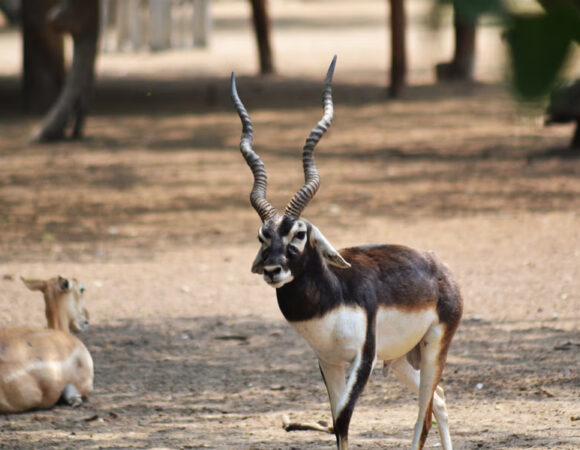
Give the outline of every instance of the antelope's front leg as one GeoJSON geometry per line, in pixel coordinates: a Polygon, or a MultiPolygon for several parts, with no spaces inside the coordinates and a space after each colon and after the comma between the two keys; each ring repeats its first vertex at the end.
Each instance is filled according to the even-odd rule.
{"type": "Polygon", "coordinates": [[[67,384],[64,389],[61,396],[61,400],[66,404],[73,407],[78,407],[83,404],[82,396],[75,386],[72,384],[67,384]]]}
{"type": "Polygon", "coordinates": [[[320,369],[326,386],[330,401],[333,420],[334,431],[337,441],[337,448],[340,450],[348,450],[348,430],[350,422],[356,402],[363,390],[369,378],[375,363],[375,359],[374,355],[366,355],[360,352],[353,361],[347,383],[345,377],[345,363],[332,364],[319,360],[320,369]]]}
{"type": "MultiPolygon", "coordinates": [[[[345,430],[340,430],[337,425],[338,420],[344,408],[344,400],[346,388],[345,367],[345,363],[333,364],[329,364],[319,359],[319,365],[328,394],[330,401],[334,432],[337,440],[337,446],[339,450],[346,450],[348,446],[347,440],[348,436],[348,422],[345,430]]],[[[352,414],[352,410],[349,416],[349,421],[352,414]]]]}
{"type": "Polygon", "coordinates": [[[345,390],[346,385],[345,372],[345,363],[335,364],[329,364],[319,359],[319,366],[328,394],[331,406],[331,411],[334,423],[338,415],[338,407],[345,390]]]}

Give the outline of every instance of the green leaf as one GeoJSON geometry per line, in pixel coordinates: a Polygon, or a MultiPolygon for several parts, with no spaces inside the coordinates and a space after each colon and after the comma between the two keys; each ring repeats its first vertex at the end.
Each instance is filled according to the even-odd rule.
{"type": "Polygon", "coordinates": [[[546,94],[552,86],[567,57],[571,42],[577,30],[579,16],[568,8],[552,8],[548,13],[540,15],[517,16],[512,18],[512,27],[507,33],[512,59],[515,89],[518,93],[527,98],[536,98],[546,94]]]}
{"type": "Polygon", "coordinates": [[[480,16],[484,14],[491,14],[499,16],[504,16],[507,12],[503,0],[439,0],[439,4],[453,4],[455,11],[456,9],[458,15],[465,17],[469,19],[475,20],[480,16]]]}

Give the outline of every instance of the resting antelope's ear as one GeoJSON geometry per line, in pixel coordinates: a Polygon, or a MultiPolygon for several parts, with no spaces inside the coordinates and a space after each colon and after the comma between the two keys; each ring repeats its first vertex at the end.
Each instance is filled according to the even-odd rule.
{"type": "Polygon", "coordinates": [[[25,279],[24,277],[20,277],[23,282],[29,289],[34,291],[35,290],[43,291],[45,290],[47,285],[46,281],[42,280],[30,279],[25,279]]]}
{"type": "Polygon", "coordinates": [[[316,226],[310,224],[311,229],[310,234],[310,245],[317,250],[326,262],[330,265],[344,269],[350,268],[351,266],[333,247],[316,226]]]}
{"type": "Polygon", "coordinates": [[[71,288],[71,284],[68,280],[63,277],[59,275],[57,280],[59,289],[62,291],[65,291],[71,288]]]}

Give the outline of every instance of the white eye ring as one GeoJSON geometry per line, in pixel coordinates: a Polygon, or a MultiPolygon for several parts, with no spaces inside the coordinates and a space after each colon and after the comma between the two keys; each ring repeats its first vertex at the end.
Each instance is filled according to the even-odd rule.
{"type": "Polygon", "coordinates": [[[304,231],[299,231],[295,234],[294,239],[297,239],[301,241],[305,239],[306,237],[306,232],[304,231]]]}
{"type": "Polygon", "coordinates": [[[290,254],[295,255],[301,254],[299,253],[301,252],[300,250],[296,245],[290,244],[289,244],[287,248],[287,250],[290,254]]]}

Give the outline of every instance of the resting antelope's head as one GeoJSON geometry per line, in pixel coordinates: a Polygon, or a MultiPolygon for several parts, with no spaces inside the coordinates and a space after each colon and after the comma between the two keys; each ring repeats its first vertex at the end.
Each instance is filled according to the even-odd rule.
{"type": "Polygon", "coordinates": [[[83,305],[83,295],[85,290],[84,286],[75,279],[68,280],[60,276],[46,280],[27,279],[20,277],[25,285],[31,290],[37,290],[42,292],[45,300],[45,310],[48,328],[59,329],[65,331],[83,332],[87,329],[89,322],[89,316],[88,312],[83,305]]]}
{"type": "Polygon", "coordinates": [[[303,165],[305,177],[305,184],[291,199],[281,216],[266,198],[267,177],[265,167],[261,159],[252,148],[253,130],[250,118],[237,93],[234,73],[231,82],[231,96],[242,123],[242,133],[240,149],[254,176],[254,182],[250,197],[251,204],[259,215],[263,223],[258,232],[258,236],[261,246],[252,266],[252,272],[262,274],[264,279],[269,285],[278,288],[292,281],[304,271],[312,257],[318,255],[328,264],[343,268],[350,267],[316,227],[306,220],[299,217],[316,192],[320,183],[320,177],[314,161],[313,152],[316,145],[331,123],[333,115],[333,106],[331,90],[331,83],[336,61],[335,55],[327,73],[323,95],[323,117],[310,133],[303,148],[303,165]]]}

